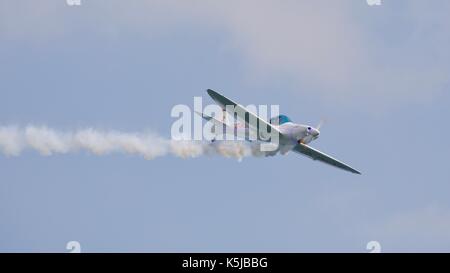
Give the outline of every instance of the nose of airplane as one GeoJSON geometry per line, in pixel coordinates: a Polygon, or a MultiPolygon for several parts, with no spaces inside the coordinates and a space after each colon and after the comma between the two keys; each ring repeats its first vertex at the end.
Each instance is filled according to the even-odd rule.
{"type": "Polygon", "coordinates": [[[316,136],[316,138],[320,135],[320,131],[316,129],[315,129],[313,134],[315,138],[316,136]]]}

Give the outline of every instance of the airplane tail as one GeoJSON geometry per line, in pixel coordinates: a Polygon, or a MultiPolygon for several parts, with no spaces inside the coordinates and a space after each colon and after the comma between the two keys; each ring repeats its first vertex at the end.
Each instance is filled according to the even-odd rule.
{"type": "Polygon", "coordinates": [[[194,111],[196,114],[200,116],[207,121],[211,121],[216,125],[222,125],[229,126],[226,122],[225,117],[222,122],[217,119],[200,112],[196,111],[194,111]]]}

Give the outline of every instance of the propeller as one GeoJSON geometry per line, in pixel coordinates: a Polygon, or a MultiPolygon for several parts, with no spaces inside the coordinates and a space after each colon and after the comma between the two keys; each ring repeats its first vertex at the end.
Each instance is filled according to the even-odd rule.
{"type": "Polygon", "coordinates": [[[322,126],[326,121],[326,119],[322,118],[319,122],[317,126],[316,125],[316,129],[320,131],[320,129],[322,126]]]}

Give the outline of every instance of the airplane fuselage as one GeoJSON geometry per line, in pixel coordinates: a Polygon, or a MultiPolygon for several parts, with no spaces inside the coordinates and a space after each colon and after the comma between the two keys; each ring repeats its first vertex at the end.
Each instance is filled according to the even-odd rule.
{"type": "Polygon", "coordinates": [[[307,144],[316,139],[317,139],[320,133],[318,130],[310,126],[301,124],[296,124],[291,122],[287,122],[278,126],[279,131],[288,138],[289,141],[292,141],[292,144],[303,143],[303,144],[307,144]]]}

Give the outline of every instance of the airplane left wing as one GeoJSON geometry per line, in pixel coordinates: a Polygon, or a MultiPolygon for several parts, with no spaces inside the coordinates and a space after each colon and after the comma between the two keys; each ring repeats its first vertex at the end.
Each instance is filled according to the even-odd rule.
{"type": "Polygon", "coordinates": [[[295,146],[294,145],[293,151],[300,153],[309,157],[313,159],[314,160],[318,160],[322,162],[353,173],[357,174],[361,174],[360,172],[346,164],[332,157],[313,148],[307,145],[300,143],[295,146]]]}
{"type": "Polygon", "coordinates": [[[279,130],[271,124],[266,121],[250,111],[247,110],[244,106],[240,105],[213,90],[209,89],[207,91],[211,98],[224,109],[228,111],[227,106],[233,106],[234,113],[229,113],[233,115],[236,113],[238,118],[242,119],[245,123],[249,125],[250,128],[258,132],[258,138],[260,133],[265,131],[270,134],[272,131],[278,133],[280,137],[284,137],[279,130]],[[248,120],[256,120],[256,127],[248,120]],[[262,129],[262,127],[263,126],[266,128],[262,129]]]}

